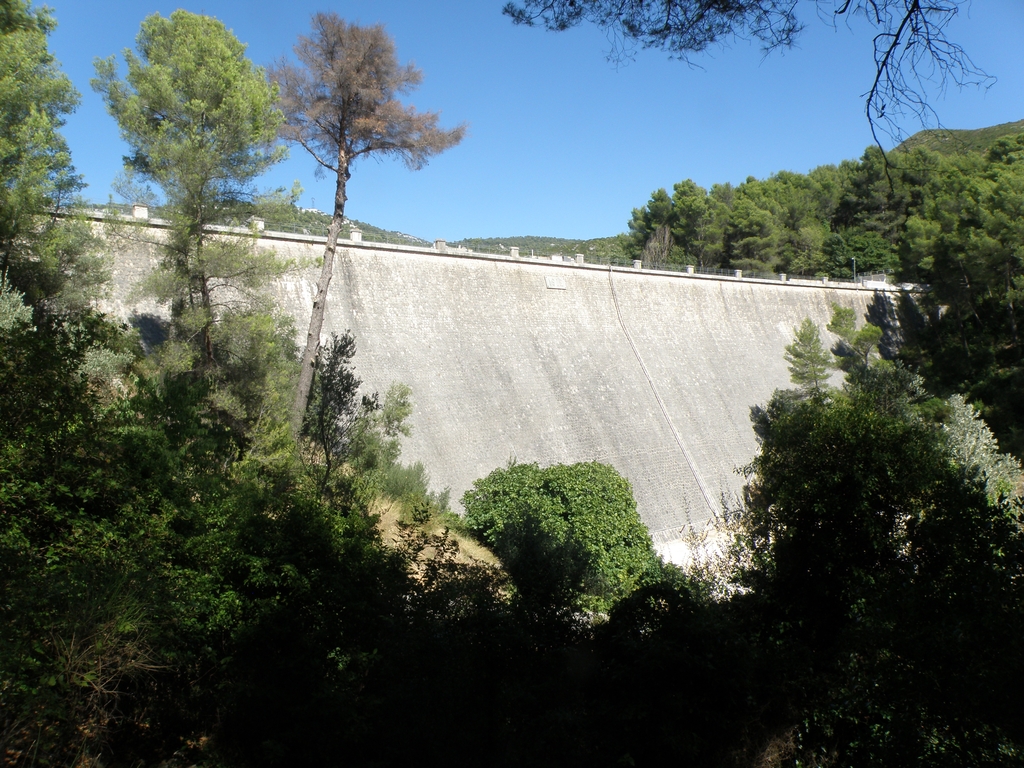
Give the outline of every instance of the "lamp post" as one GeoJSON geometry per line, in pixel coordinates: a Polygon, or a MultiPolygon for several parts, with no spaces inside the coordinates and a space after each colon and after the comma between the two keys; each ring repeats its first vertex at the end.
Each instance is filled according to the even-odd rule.
{"type": "Polygon", "coordinates": [[[856,257],[854,256],[852,257],[853,267],[853,280],[856,284],[857,281],[856,262],[856,257]]]}

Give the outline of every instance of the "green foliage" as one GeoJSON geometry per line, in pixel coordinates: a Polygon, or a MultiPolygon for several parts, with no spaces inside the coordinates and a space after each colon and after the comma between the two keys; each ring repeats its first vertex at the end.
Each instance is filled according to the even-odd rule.
{"type": "Polygon", "coordinates": [[[847,266],[845,244],[840,236],[837,251],[834,232],[829,246],[830,231],[838,226],[837,213],[847,177],[843,170],[824,165],[805,175],[781,172],[763,182],[751,177],[738,187],[714,184],[709,192],[688,180],[675,184],[671,198],[664,190],[657,190],[643,209],[634,209],[629,226],[631,233],[631,253],[637,258],[652,248],[664,250],[662,261],[692,264],[705,267],[727,266],[756,272],[783,271],[792,274],[832,274],[838,277],[847,266]]]}
{"type": "Polygon", "coordinates": [[[909,218],[922,209],[925,188],[948,161],[923,149],[884,155],[876,148],[869,148],[859,161],[845,161],[838,166],[820,166],[803,175],[784,171],[762,180],[750,177],[736,188],[729,184],[714,185],[707,192],[689,180],[675,184],[671,197],[664,189],[657,190],[643,208],[635,209],[629,222],[628,250],[635,259],[646,253],[661,263],[689,263],[707,267],[739,268],[751,272],[784,272],[791,275],[811,275],[850,279],[856,274],[881,273],[898,275],[909,281],[924,277],[907,257],[905,231],[909,218]]]}
{"type": "Polygon", "coordinates": [[[355,375],[352,362],[356,349],[354,337],[348,332],[340,337],[335,334],[318,355],[311,398],[308,404],[301,437],[310,441],[306,457],[306,465],[322,494],[371,498],[378,493],[384,493],[393,499],[427,504],[442,513],[449,507],[447,493],[432,493],[429,488],[429,474],[420,462],[405,466],[400,463],[401,438],[412,433],[407,422],[412,413],[411,389],[405,384],[392,383],[381,402],[378,393],[359,396],[360,379],[355,375]],[[347,471],[337,472],[345,464],[347,471]]]}
{"type": "Polygon", "coordinates": [[[658,572],[658,563],[648,535],[637,514],[629,483],[608,466],[596,462],[540,468],[535,464],[513,464],[480,480],[463,496],[467,527],[501,556],[516,585],[528,600],[554,601],[555,606],[578,603],[602,610],[658,572]]]}
{"type": "Polygon", "coordinates": [[[829,369],[833,366],[831,356],[823,347],[817,327],[810,318],[805,318],[800,327],[794,329],[795,339],[793,343],[786,346],[784,357],[789,366],[792,381],[807,392],[818,392],[827,381],[829,369]]]}
{"type": "Polygon", "coordinates": [[[70,211],[76,195],[85,186],[75,170],[60,128],[78,103],[79,95],[47,49],[47,36],[56,25],[48,9],[32,10],[24,0],[4,0],[0,5],[0,274],[23,293],[33,306],[57,310],[82,310],[94,296],[97,285],[106,279],[101,261],[93,253],[95,243],[87,223],[60,217],[70,211]]]}
{"type": "MultiPolygon", "coordinates": [[[[220,23],[183,12],[147,19],[122,83],[112,61],[100,62],[98,85],[131,144],[134,179],[162,186],[174,225],[163,270],[149,289],[174,307],[174,335],[143,374],[132,335],[83,309],[103,274],[85,222],[42,215],[63,209],[78,183],[57,130],[76,97],[45,50],[51,19],[18,0],[0,1],[0,93],[3,267],[0,292],[0,744],[6,764],[404,765],[422,763],[533,765],[694,764],[999,765],[1021,763],[1024,730],[1016,714],[1024,659],[1024,560],[1019,463],[999,452],[995,436],[964,396],[926,400],[925,381],[944,395],[964,386],[1005,434],[1023,419],[1018,312],[1024,289],[1021,138],[1004,138],[973,158],[906,152],[888,167],[876,149],[855,162],[704,190],[686,180],[633,213],[630,242],[549,241],[564,252],[619,258],[627,247],[647,260],[844,276],[853,264],[931,282],[916,324],[905,306],[906,359],[923,370],[875,358],[883,330],[836,307],[830,326],[848,374],[845,388],[809,398],[781,392],[754,414],[761,449],[749,467],[730,590],[658,563],[625,480],[607,465],[512,465],[478,481],[464,499],[466,527],[500,553],[505,572],[461,557],[454,539],[421,531],[447,504],[446,494],[431,494],[426,467],[398,462],[413,403],[409,388],[395,383],[382,399],[359,397],[351,337],[335,338],[321,355],[305,433],[314,448],[302,474],[285,414],[295,374],[293,330],[273,316],[259,289],[282,266],[246,239],[210,239],[204,224],[257,214],[313,226],[323,217],[298,213],[286,194],[255,201],[251,182],[275,157],[273,92],[220,23]],[[402,500],[413,523],[385,546],[366,505],[380,491],[402,500]],[[437,736],[460,725],[458,750],[437,736]],[[403,739],[394,739],[395,713],[406,713],[403,739]]],[[[797,384],[818,392],[831,362],[812,323],[805,321],[786,353],[797,384]]]]}
{"type": "Polygon", "coordinates": [[[999,452],[998,444],[990,429],[981,418],[977,410],[960,395],[954,395],[947,400],[948,416],[943,424],[948,450],[952,460],[963,474],[965,481],[977,482],[983,485],[991,501],[996,502],[1014,495],[1020,495],[1020,485],[1024,474],[1020,462],[1012,457],[999,452]]]}
{"type": "Polygon", "coordinates": [[[66,144],[59,132],[65,117],[76,108],[79,96],[48,50],[46,38],[56,24],[47,10],[32,11],[25,0],[4,0],[0,20],[0,254],[3,258],[0,270],[6,269],[20,238],[34,229],[34,217],[63,208],[82,185],[72,166],[66,144]]]}
{"type": "Polygon", "coordinates": [[[870,323],[866,323],[858,330],[856,326],[855,314],[852,309],[832,304],[833,314],[827,329],[840,338],[833,351],[839,361],[839,366],[847,372],[857,368],[866,368],[878,353],[878,346],[882,340],[883,332],[881,328],[870,323]]]}
{"type": "Polygon", "coordinates": [[[778,394],[755,417],[762,448],[748,469],[743,528],[742,582],[762,618],[770,623],[771,643],[786,649],[780,660],[787,682],[794,762],[804,763],[801,752],[835,757],[845,765],[999,763],[1008,755],[1018,755],[1024,731],[991,700],[1008,701],[1020,673],[1017,609],[1023,597],[1018,578],[1024,563],[1019,507],[987,495],[979,465],[996,466],[995,453],[983,449],[976,465],[963,455],[965,446],[985,432],[975,424],[957,425],[953,439],[919,416],[915,404],[921,397],[920,380],[897,365],[875,364],[830,398],[795,400],[778,394]]]}
{"type": "Polygon", "coordinates": [[[878,232],[845,230],[845,237],[839,233],[832,233],[826,237],[821,247],[822,259],[821,266],[830,276],[849,280],[855,276],[878,273],[893,274],[898,272],[900,268],[899,256],[896,247],[878,232]]]}
{"type": "Polygon", "coordinates": [[[247,192],[250,182],[283,157],[283,150],[272,146],[283,117],[274,104],[276,91],[244,55],[245,47],[218,20],[180,10],[165,19],[155,14],[144,19],[137,39],[138,55],[127,49],[124,53],[128,71],[125,81],[119,78],[114,57],[96,61],[97,76],[92,87],[101,93],[133,153],[128,162],[130,169],[161,186],[170,201],[195,226],[212,220],[218,206],[228,204],[247,192]]]}
{"type": "Polygon", "coordinates": [[[856,333],[856,314],[852,308],[844,307],[837,304],[832,304],[832,316],[827,328],[828,330],[842,339],[848,341],[853,338],[856,333]]]}
{"type": "Polygon", "coordinates": [[[612,263],[627,258],[626,236],[621,234],[615,236],[572,241],[562,252],[567,255],[583,254],[588,263],[612,263]]]}
{"type": "Polygon", "coordinates": [[[411,435],[411,427],[406,423],[413,411],[410,386],[394,381],[385,393],[383,403],[379,403],[376,393],[373,398],[374,407],[366,409],[363,416],[357,425],[352,454],[354,465],[362,471],[371,473],[377,470],[385,470],[396,465],[401,453],[401,437],[411,435]]]}
{"type": "Polygon", "coordinates": [[[716,233],[720,236],[720,227],[716,229],[715,213],[720,210],[715,204],[714,189],[710,197],[706,190],[689,179],[674,185],[672,197],[663,189],[656,190],[643,208],[633,210],[632,219],[628,224],[630,232],[629,249],[631,255],[655,266],[663,264],[692,264],[698,266],[714,266],[720,249],[715,247],[716,233]]]}
{"type": "Polygon", "coordinates": [[[662,188],[653,192],[649,201],[642,209],[634,209],[632,219],[629,223],[631,238],[630,248],[633,255],[639,258],[645,258],[649,264],[659,265],[668,263],[675,245],[671,230],[677,216],[668,193],[662,188]]]}
{"type": "Polygon", "coordinates": [[[382,490],[391,497],[397,499],[420,497],[426,497],[429,491],[429,475],[424,465],[419,461],[409,465],[392,464],[383,470],[382,490]]]}
{"type": "Polygon", "coordinates": [[[254,179],[285,156],[282,148],[273,146],[283,117],[275,105],[276,90],[244,55],[245,47],[218,20],[178,10],[165,19],[156,14],[144,19],[137,40],[137,53],[126,49],[127,76],[121,80],[114,57],[97,61],[93,88],[101,93],[133,154],[125,162],[131,178],[156,184],[164,191],[171,225],[161,265],[144,287],[156,299],[170,304],[174,319],[172,336],[159,352],[163,369],[172,375],[198,369],[211,384],[208,412],[234,431],[243,450],[280,453],[273,445],[283,414],[282,396],[293,384],[295,353],[289,324],[276,318],[261,289],[289,267],[269,251],[256,249],[255,236],[216,235],[207,227],[252,200],[254,179]]]}
{"type": "Polygon", "coordinates": [[[920,185],[921,202],[907,221],[903,244],[906,257],[933,287],[921,301],[920,309],[928,321],[914,324],[902,356],[920,367],[931,388],[944,395],[959,392],[981,405],[982,413],[993,426],[1002,444],[1016,453],[1021,453],[1024,417],[1016,392],[1024,372],[1021,366],[1020,311],[1019,285],[1024,281],[1024,264],[1020,256],[1020,213],[1024,208],[1024,168],[1021,136],[1000,139],[984,153],[944,158],[920,185]]]}
{"type": "MultiPolygon", "coordinates": [[[[869,231],[849,233],[846,239],[846,253],[850,259],[852,265],[854,258],[858,274],[878,273],[893,274],[899,273],[900,265],[898,252],[894,244],[878,232],[869,231]]],[[[837,268],[834,274],[842,274],[837,268]]]]}
{"type": "MultiPolygon", "coordinates": [[[[1024,454],[1024,406],[1017,395],[1024,383],[1020,306],[1024,295],[1024,266],[1020,247],[1024,239],[1024,137],[1015,123],[974,132],[952,132],[941,153],[916,140],[885,156],[877,147],[868,148],[859,160],[816,168],[806,174],[780,172],[762,181],[751,177],[738,186],[714,185],[706,192],[688,180],[675,185],[673,194],[658,189],[644,207],[633,211],[627,248],[630,256],[655,263],[683,263],[846,279],[869,273],[885,273],[903,281],[927,284],[930,289],[902,303],[900,358],[922,372],[929,388],[945,397],[960,392],[978,405],[1004,447],[1019,455],[1024,454]],[[967,152],[945,152],[963,139],[972,149],[967,152]]],[[[858,330],[851,326],[834,350],[844,371],[870,364],[886,332],[869,323],[858,330]]],[[[886,339],[886,355],[898,354],[891,339],[886,339]]]]}
{"type": "Polygon", "coordinates": [[[923,379],[900,361],[879,360],[870,365],[855,368],[848,372],[844,387],[850,393],[872,403],[873,407],[881,413],[895,417],[904,417],[912,411],[923,418],[927,410],[924,406],[926,395],[923,379]]]}
{"type": "MultiPolygon", "coordinates": [[[[1000,454],[982,421],[963,402],[925,403],[920,378],[897,362],[877,361],[849,373],[846,389],[810,399],[779,394],[755,415],[761,450],[749,468],[745,508],[740,515],[736,580],[728,591],[657,562],[625,481],[606,465],[512,466],[484,478],[464,500],[467,524],[503,554],[505,572],[461,557],[453,539],[410,525],[385,546],[358,493],[326,495],[291,463],[259,460],[239,450],[231,430],[210,412],[212,380],[187,374],[150,379],[122,371],[116,387],[89,360],[126,355],[132,340],[98,317],[30,319],[16,291],[4,289],[0,355],[0,745],[11,764],[156,764],[163,760],[230,766],[305,764],[406,765],[413,762],[520,765],[700,764],[877,765],[1016,764],[1024,738],[1015,707],[1021,684],[1024,548],[1020,506],[1004,492],[1020,468],[1000,454]],[[458,721],[459,750],[436,736],[458,721]],[[411,712],[402,739],[394,739],[395,712],[411,712]]],[[[435,515],[423,466],[402,467],[387,443],[402,434],[411,407],[408,389],[397,386],[357,429],[375,433],[377,461],[364,477],[349,446],[352,480],[402,494],[417,525],[435,515]]],[[[240,360],[260,352],[237,347],[240,360]]]]}
{"type": "Polygon", "coordinates": [[[313,392],[303,426],[303,434],[310,436],[324,453],[329,475],[330,462],[333,458],[345,456],[352,438],[353,426],[358,416],[358,389],[361,382],[355,375],[351,367],[351,360],[355,353],[355,339],[349,331],[342,336],[333,334],[327,345],[322,348],[317,358],[313,392]]]}
{"type": "Polygon", "coordinates": [[[31,260],[13,263],[8,271],[11,280],[25,287],[27,297],[37,306],[51,312],[74,314],[84,311],[100,296],[109,277],[108,259],[100,252],[101,242],[93,232],[90,222],[68,210],[63,217],[56,219],[51,217],[37,228],[31,240],[31,260]]]}
{"type": "Polygon", "coordinates": [[[240,460],[230,433],[207,416],[208,381],[165,375],[161,383],[135,378],[130,393],[106,397],[81,370],[96,347],[117,353],[119,330],[89,315],[70,325],[45,318],[32,327],[22,318],[0,334],[0,616],[0,741],[11,764],[68,764],[111,757],[127,763],[154,762],[178,750],[209,761],[198,746],[217,728],[219,758],[233,764],[274,763],[282,753],[310,763],[323,763],[330,748],[354,732],[336,727],[358,716],[357,702],[385,630],[399,613],[408,587],[405,554],[382,547],[370,520],[356,510],[329,506],[289,477],[289,468],[240,460]]]}
{"type": "Polygon", "coordinates": [[[449,243],[450,247],[462,247],[483,252],[508,252],[511,247],[519,248],[521,257],[560,254],[571,257],[581,252],[590,263],[606,263],[627,258],[624,234],[616,236],[586,240],[537,236],[519,236],[488,238],[467,238],[449,243]]]}
{"type": "Polygon", "coordinates": [[[276,91],[244,55],[245,48],[218,20],[178,10],[165,20],[156,13],[144,20],[137,39],[138,55],[126,49],[127,77],[119,78],[115,59],[97,60],[93,88],[102,94],[109,112],[117,119],[122,137],[134,152],[126,161],[126,168],[141,179],[158,184],[166,195],[172,223],[163,270],[148,287],[160,300],[172,300],[183,338],[201,338],[200,353],[207,367],[214,364],[213,325],[219,318],[214,310],[224,300],[213,296],[228,287],[242,292],[242,302],[251,306],[251,292],[283,270],[271,253],[257,251],[249,238],[213,237],[206,227],[252,194],[252,181],[284,156],[284,150],[273,145],[283,117],[275,105],[276,91]]]}
{"type": "Polygon", "coordinates": [[[0,607],[0,695],[4,702],[0,738],[11,755],[32,755],[41,761],[68,762],[76,755],[95,755],[110,729],[120,723],[139,722],[140,712],[131,704],[131,691],[144,681],[155,662],[150,623],[159,603],[146,573],[150,565],[143,540],[160,541],[164,522],[158,499],[144,480],[146,468],[125,456],[117,438],[117,417],[100,406],[100,392],[79,372],[90,348],[110,345],[118,330],[90,315],[71,325],[43,316],[34,327],[21,323],[0,335],[0,558],[0,591],[6,596],[0,607]]]}
{"type": "MultiPolygon", "coordinates": [[[[895,561],[905,546],[899,537],[909,534],[906,506],[900,500],[907,494],[922,504],[919,494],[933,491],[934,473],[941,469],[937,445],[927,426],[914,420],[893,419],[891,414],[866,405],[874,400],[866,396],[853,400],[843,396],[827,401],[774,398],[758,416],[757,431],[762,440],[761,451],[745,472],[751,480],[746,491],[751,543],[758,569],[756,577],[779,581],[779,590],[791,589],[789,601],[812,600],[812,596],[852,589],[848,579],[869,579],[873,570],[895,561]],[[798,545],[801,549],[798,556],[788,551],[798,545]]],[[[840,601],[835,609],[845,610],[840,601]]]]}
{"type": "Polygon", "coordinates": [[[31,308],[25,305],[23,300],[24,294],[8,285],[5,278],[0,277],[0,334],[6,334],[17,331],[22,327],[29,324],[32,318],[31,308]]]}

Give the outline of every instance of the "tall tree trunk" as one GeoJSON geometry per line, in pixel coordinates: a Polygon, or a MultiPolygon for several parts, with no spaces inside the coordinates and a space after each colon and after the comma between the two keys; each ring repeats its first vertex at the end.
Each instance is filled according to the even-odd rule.
{"type": "Polygon", "coordinates": [[[206,368],[212,368],[214,363],[212,336],[213,310],[208,277],[205,264],[202,259],[203,245],[203,227],[201,223],[196,238],[196,253],[195,264],[199,271],[199,280],[201,303],[205,316],[205,321],[202,331],[202,339],[204,355],[204,364],[206,368]]]}
{"type": "Polygon", "coordinates": [[[204,274],[201,279],[201,291],[202,305],[206,316],[205,323],[202,330],[202,337],[205,360],[205,366],[212,367],[214,363],[213,347],[212,342],[212,301],[209,290],[208,281],[204,274]]]}
{"type": "Polygon", "coordinates": [[[333,217],[328,232],[321,273],[319,277],[310,320],[305,348],[302,357],[299,380],[292,412],[292,426],[293,434],[297,435],[300,430],[311,392],[320,337],[326,311],[327,293],[332,276],[337,240],[343,223],[346,200],[346,185],[350,175],[347,156],[343,151],[339,153],[339,159],[333,217]]]}
{"type": "Polygon", "coordinates": [[[956,309],[956,314],[960,336],[962,344],[966,357],[970,359],[971,355],[962,316],[959,305],[956,309]]]}
{"type": "Polygon", "coordinates": [[[1018,358],[1020,355],[1020,347],[1017,324],[1015,316],[1015,307],[1013,298],[1014,292],[1010,271],[1010,266],[1008,262],[1005,267],[1006,285],[1006,291],[1009,317],[1013,347],[1017,350],[1018,358]]]}

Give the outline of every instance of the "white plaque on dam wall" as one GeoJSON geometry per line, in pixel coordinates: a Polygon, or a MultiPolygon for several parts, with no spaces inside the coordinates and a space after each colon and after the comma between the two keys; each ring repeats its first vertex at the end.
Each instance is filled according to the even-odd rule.
{"type": "MultiPolygon", "coordinates": [[[[871,301],[886,301],[880,294],[851,286],[670,274],[536,260],[440,253],[430,248],[342,242],[328,298],[325,334],[351,329],[358,343],[354,364],[366,390],[385,391],[392,381],[410,385],[413,395],[412,435],[403,441],[403,462],[423,461],[434,489],[450,488],[454,507],[473,481],[512,460],[542,464],[601,461],[612,465],[631,482],[641,516],[658,544],[675,539],[683,527],[706,520],[723,497],[738,495],[743,481],[736,470],[750,461],[757,447],[749,410],[791,384],[783,352],[803,318],[811,317],[826,340],[832,302],[851,307],[863,318],[871,301]]],[[[104,307],[123,316],[161,311],[154,307],[134,307],[130,287],[154,264],[154,250],[135,245],[114,253],[114,294],[104,307]]],[[[317,269],[285,277],[272,288],[278,307],[294,317],[297,337],[305,338],[317,269]]],[[[260,241],[283,257],[315,264],[323,249],[323,239],[280,236],[268,232],[260,241]]]]}
{"type": "Polygon", "coordinates": [[[545,282],[547,289],[566,290],[567,286],[565,278],[560,276],[545,276],[545,282]]]}

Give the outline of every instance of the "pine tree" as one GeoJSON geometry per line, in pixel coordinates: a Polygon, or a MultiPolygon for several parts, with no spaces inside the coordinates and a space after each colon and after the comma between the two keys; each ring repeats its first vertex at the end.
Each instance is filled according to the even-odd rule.
{"type": "Polygon", "coordinates": [[[832,365],[831,356],[823,347],[818,329],[810,318],[805,318],[800,327],[794,329],[795,339],[793,343],[787,346],[784,357],[789,366],[792,381],[805,391],[818,391],[827,379],[828,372],[832,365]]]}
{"type": "Polygon", "coordinates": [[[126,50],[127,77],[121,79],[115,57],[97,60],[92,88],[101,94],[132,154],[126,160],[126,170],[143,181],[159,184],[166,196],[172,222],[159,286],[150,286],[160,299],[172,301],[183,337],[200,341],[203,364],[208,370],[216,365],[214,330],[224,301],[215,295],[226,287],[249,294],[284,269],[271,254],[256,252],[251,238],[219,238],[209,229],[225,212],[254,197],[253,181],[285,156],[285,149],[275,144],[283,115],[276,105],[277,90],[245,55],[245,46],[217,19],[177,9],[166,19],[155,13],[143,20],[137,40],[138,53],[126,50]]]}
{"type": "Polygon", "coordinates": [[[302,146],[314,157],[321,172],[331,172],[336,180],[333,214],[309,324],[292,417],[294,429],[300,429],[313,385],[314,367],[326,310],[327,291],[331,280],[338,236],[343,225],[348,183],[354,161],[366,156],[401,158],[409,169],[422,169],[430,158],[459,143],[465,134],[464,124],[448,130],[438,127],[439,113],[417,111],[413,106],[406,106],[397,98],[417,88],[423,75],[413,64],[399,65],[393,41],[381,25],[364,27],[346,22],[334,13],[318,13],[313,16],[311,36],[301,36],[294,50],[301,66],[283,60],[271,68],[270,77],[280,88],[282,107],[287,118],[281,136],[302,146]]]}

